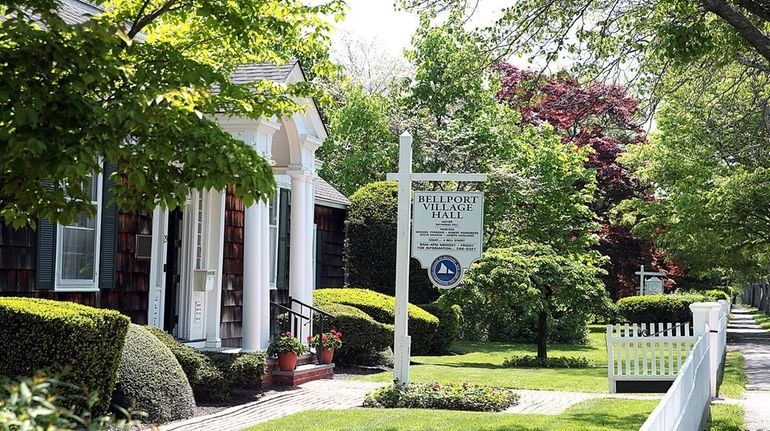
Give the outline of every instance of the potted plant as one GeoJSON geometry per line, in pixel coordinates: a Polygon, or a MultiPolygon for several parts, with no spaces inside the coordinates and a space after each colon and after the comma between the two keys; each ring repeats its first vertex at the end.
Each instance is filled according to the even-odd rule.
{"type": "Polygon", "coordinates": [[[277,355],[279,368],[282,371],[291,371],[296,368],[297,356],[307,351],[297,338],[293,337],[292,332],[286,332],[276,337],[271,343],[267,352],[269,356],[277,355]]]}
{"type": "Polygon", "coordinates": [[[312,337],[308,337],[309,344],[312,346],[316,346],[316,352],[319,363],[324,364],[329,364],[332,362],[334,351],[342,346],[342,333],[333,329],[329,332],[317,334],[312,337]]]}

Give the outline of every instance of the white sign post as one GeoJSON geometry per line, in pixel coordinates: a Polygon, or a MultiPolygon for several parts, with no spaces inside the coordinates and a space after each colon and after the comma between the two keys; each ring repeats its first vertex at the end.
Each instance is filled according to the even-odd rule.
{"type": "Polygon", "coordinates": [[[645,271],[644,265],[640,265],[640,271],[635,272],[635,274],[640,276],[640,282],[639,295],[645,295],[662,294],[663,292],[662,285],[662,281],[656,277],[661,276],[666,276],[666,274],[662,272],[645,271]],[[653,276],[656,280],[648,280],[653,282],[651,283],[646,283],[646,276],[653,276]],[[651,287],[651,289],[646,289],[646,287],[651,287]]]}
{"type": "MultiPolygon", "coordinates": [[[[409,273],[411,255],[410,250],[411,201],[412,181],[448,181],[481,182],[486,181],[486,174],[446,174],[412,173],[412,137],[407,131],[400,136],[399,149],[399,172],[395,174],[388,174],[386,179],[398,181],[398,227],[397,231],[395,293],[396,303],[394,337],[394,382],[398,387],[410,384],[409,372],[411,339],[408,333],[409,273]]],[[[481,253],[481,230],[483,210],[483,195],[473,192],[467,203],[473,205],[460,207],[442,206],[445,202],[426,202],[434,198],[426,197],[422,203],[430,204],[424,209],[429,212],[437,211],[445,214],[439,214],[435,219],[452,219],[451,216],[462,216],[464,221],[456,217],[454,222],[443,223],[436,231],[444,240],[429,241],[430,237],[420,234],[421,240],[415,242],[416,257],[420,260],[423,267],[434,266],[436,278],[431,277],[434,282],[450,282],[443,287],[453,287],[461,281],[463,263],[470,265],[475,258],[468,261],[469,256],[481,253]],[[457,244],[457,248],[446,248],[447,240],[454,235],[452,243],[457,244]],[[454,256],[448,252],[459,252],[462,244],[463,255],[454,256]],[[477,232],[472,232],[474,225],[477,232]],[[474,249],[470,244],[477,244],[474,249]]],[[[426,219],[418,215],[416,209],[415,220],[416,225],[420,217],[420,227],[431,227],[421,222],[426,219]]],[[[422,196],[437,196],[440,192],[432,192],[422,196]]],[[[464,193],[458,192],[451,194],[460,195],[464,193]]]]}

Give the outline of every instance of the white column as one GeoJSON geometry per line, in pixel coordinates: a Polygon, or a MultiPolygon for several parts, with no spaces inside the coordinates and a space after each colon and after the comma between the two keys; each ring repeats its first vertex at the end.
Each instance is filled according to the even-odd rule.
{"type": "Polygon", "coordinates": [[[718,330],[718,313],[722,306],[715,302],[701,302],[694,303],[689,306],[693,314],[693,318],[694,334],[697,338],[701,336],[708,337],[709,345],[709,381],[711,396],[716,396],[716,387],[718,368],[716,354],[718,350],[717,343],[712,335],[718,335],[709,331],[718,330]]]}
{"type": "Polygon", "coordinates": [[[306,175],[306,206],[307,216],[306,235],[305,260],[307,264],[304,296],[302,300],[305,303],[312,306],[313,302],[313,292],[315,284],[314,271],[313,267],[315,263],[313,259],[315,249],[314,245],[314,220],[315,208],[314,187],[315,179],[314,175],[306,175]]]}
{"type": "Polygon", "coordinates": [[[289,292],[290,296],[303,302],[306,283],[307,263],[306,259],[307,237],[307,205],[306,201],[307,187],[304,171],[288,171],[291,179],[290,245],[289,292]]]}
{"type": "Polygon", "coordinates": [[[266,350],[269,344],[270,338],[270,253],[269,212],[269,208],[267,204],[260,204],[262,224],[261,222],[262,250],[260,254],[261,260],[261,281],[259,291],[262,299],[259,310],[260,322],[260,344],[262,350],[266,350]]]}
{"type": "Polygon", "coordinates": [[[267,220],[263,220],[261,207],[265,205],[261,202],[245,209],[244,220],[243,294],[242,315],[242,347],[244,351],[250,351],[259,350],[262,346],[261,337],[262,329],[260,312],[263,306],[263,296],[260,288],[262,268],[262,252],[263,234],[262,224],[267,220]]]}
{"type": "Polygon", "coordinates": [[[412,166],[412,137],[407,131],[400,136],[399,152],[398,191],[398,222],[396,260],[396,274],[395,297],[396,303],[394,337],[394,382],[396,386],[404,386],[409,384],[410,378],[409,368],[411,339],[408,333],[409,266],[410,253],[412,166]]]}
{"type": "Polygon", "coordinates": [[[208,236],[207,249],[203,251],[208,254],[206,260],[208,269],[212,269],[216,271],[213,289],[206,292],[206,347],[213,348],[220,348],[222,343],[220,335],[222,289],[222,281],[224,246],[225,203],[226,191],[209,190],[208,195],[208,226],[206,230],[208,236]]]}

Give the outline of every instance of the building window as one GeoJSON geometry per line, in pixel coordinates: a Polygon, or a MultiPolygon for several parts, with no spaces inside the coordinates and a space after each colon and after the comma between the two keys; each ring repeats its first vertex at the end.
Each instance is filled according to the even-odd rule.
{"type": "Polygon", "coordinates": [[[204,251],[204,205],[203,192],[198,190],[198,195],[196,217],[196,229],[195,233],[196,239],[196,269],[208,269],[203,265],[205,264],[204,251]]]}
{"type": "Polygon", "coordinates": [[[274,196],[270,199],[269,206],[269,242],[270,252],[270,282],[271,288],[276,288],[277,274],[277,265],[278,261],[277,257],[278,237],[279,206],[278,201],[280,194],[280,189],[278,189],[274,196]]]}
{"type": "Polygon", "coordinates": [[[102,206],[101,179],[101,174],[93,172],[88,183],[84,185],[84,190],[96,209],[95,216],[89,217],[82,212],[74,223],[67,225],[59,225],[57,245],[57,277],[56,290],[96,290],[97,286],[99,253],[98,253],[100,237],[100,222],[102,206]]]}

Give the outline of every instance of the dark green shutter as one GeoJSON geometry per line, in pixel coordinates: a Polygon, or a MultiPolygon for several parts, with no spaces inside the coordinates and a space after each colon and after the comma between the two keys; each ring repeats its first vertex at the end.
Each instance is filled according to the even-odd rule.
{"type": "Polygon", "coordinates": [[[56,234],[57,229],[57,225],[44,219],[37,220],[36,237],[36,245],[37,249],[36,258],[36,288],[39,290],[50,290],[54,289],[55,277],[56,234]]]}
{"type": "Polygon", "coordinates": [[[324,248],[324,239],[323,231],[316,227],[316,231],[315,238],[316,243],[315,246],[315,255],[316,253],[315,262],[315,288],[322,288],[322,280],[323,272],[324,248]]]}
{"type": "Polygon", "coordinates": [[[278,228],[277,265],[276,288],[281,289],[288,289],[289,246],[290,204],[289,206],[290,192],[288,189],[280,189],[279,196],[279,219],[278,228]]]}
{"type": "Polygon", "coordinates": [[[113,191],[114,183],[113,174],[116,170],[115,166],[105,161],[103,172],[103,187],[101,223],[100,254],[99,267],[99,288],[104,289],[114,288],[115,282],[116,265],[117,253],[117,228],[118,210],[117,206],[113,201],[113,191]]]}

